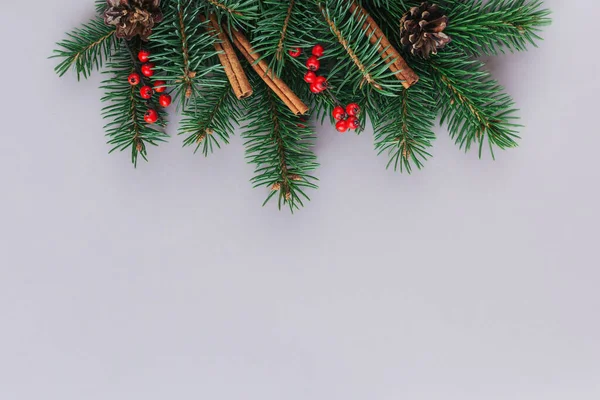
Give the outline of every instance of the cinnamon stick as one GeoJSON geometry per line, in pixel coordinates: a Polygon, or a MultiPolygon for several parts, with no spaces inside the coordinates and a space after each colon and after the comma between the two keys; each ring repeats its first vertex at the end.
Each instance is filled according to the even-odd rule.
{"type": "Polygon", "coordinates": [[[402,83],[405,88],[409,88],[419,80],[418,76],[408,65],[399,53],[392,45],[374,19],[362,7],[353,0],[349,11],[354,14],[357,10],[361,15],[366,17],[363,27],[365,34],[373,45],[379,43],[379,51],[382,58],[388,63],[393,60],[389,68],[402,83]]]}
{"type": "Polygon", "coordinates": [[[246,37],[239,30],[232,28],[231,30],[233,43],[252,66],[257,73],[273,91],[290,109],[294,114],[299,115],[306,114],[310,108],[287,86],[284,81],[277,77],[273,71],[268,67],[268,63],[262,58],[260,54],[255,51],[246,37]]]}
{"type": "MultiPolygon", "coordinates": [[[[214,44],[215,50],[217,50],[220,61],[224,68],[226,74],[236,96],[239,99],[247,98],[253,94],[253,90],[233,47],[227,35],[221,29],[215,15],[211,13],[209,24],[206,26],[208,31],[220,40],[214,44]]],[[[200,18],[203,23],[206,19],[202,14],[200,18]]]]}

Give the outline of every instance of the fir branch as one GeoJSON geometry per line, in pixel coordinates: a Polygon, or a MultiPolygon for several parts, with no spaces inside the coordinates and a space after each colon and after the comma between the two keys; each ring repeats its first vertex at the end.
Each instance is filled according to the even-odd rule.
{"type": "Polygon", "coordinates": [[[231,26],[241,28],[248,27],[252,27],[258,17],[258,0],[202,0],[198,3],[202,6],[202,10],[207,16],[212,13],[216,14],[219,23],[225,22],[231,26]]]}
{"type": "Polygon", "coordinates": [[[103,118],[112,120],[105,127],[109,139],[108,143],[112,145],[111,153],[116,150],[122,151],[130,148],[133,165],[137,165],[139,154],[147,161],[147,145],[156,145],[160,142],[164,142],[167,136],[162,129],[165,125],[166,114],[151,100],[143,100],[139,94],[139,87],[130,85],[128,81],[128,75],[139,69],[131,50],[128,46],[132,45],[124,40],[121,46],[108,64],[108,71],[103,72],[112,76],[103,82],[101,88],[105,90],[105,95],[101,101],[111,103],[103,108],[103,118]],[[144,120],[144,115],[149,108],[159,111],[159,122],[154,125],[147,124],[144,120]]]}
{"type": "Polygon", "coordinates": [[[252,181],[255,187],[264,186],[269,187],[271,191],[264,204],[277,195],[279,208],[286,204],[293,211],[303,205],[303,199],[310,200],[303,189],[318,187],[312,182],[317,179],[309,174],[317,168],[316,158],[310,149],[314,138],[314,133],[299,117],[291,113],[285,104],[272,93],[261,80],[254,79],[255,92],[248,105],[247,125],[244,134],[247,158],[251,163],[256,164],[256,174],[252,181]]]}
{"type": "Polygon", "coordinates": [[[492,0],[485,2],[478,0],[466,2],[462,0],[446,0],[444,6],[448,13],[449,23],[445,32],[454,40],[452,45],[474,55],[486,54],[494,55],[507,49],[511,51],[524,51],[528,44],[536,46],[536,40],[542,40],[539,34],[541,28],[550,24],[550,11],[542,8],[543,4],[541,0],[492,0]]]}
{"type": "Polygon", "coordinates": [[[55,67],[55,72],[61,77],[71,69],[76,71],[78,81],[82,77],[87,79],[93,71],[101,68],[105,60],[109,60],[117,42],[114,27],[108,26],[104,23],[103,18],[96,17],[89,22],[67,34],[69,38],[57,43],[58,49],[54,50],[54,54],[50,58],[60,58],[64,59],[55,67]]]}
{"type": "Polygon", "coordinates": [[[328,49],[330,59],[337,61],[331,70],[329,80],[335,88],[336,95],[345,91],[360,92],[365,97],[365,101],[370,101],[370,94],[372,90],[385,95],[392,96],[397,95],[402,89],[402,85],[388,68],[392,60],[383,60],[379,53],[379,41],[373,44],[370,41],[364,27],[366,16],[359,13],[352,14],[348,11],[353,3],[345,0],[330,0],[326,1],[315,1],[319,7],[325,23],[332,37],[338,44],[337,49],[328,49]]]}
{"type": "Polygon", "coordinates": [[[192,0],[172,0],[164,11],[165,19],[160,25],[155,28],[150,41],[155,46],[152,59],[156,64],[157,73],[154,79],[167,81],[169,87],[173,88],[174,96],[179,102],[179,106],[186,110],[189,101],[195,102],[196,98],[201,97],[201,86],[206,78],[207,84],[212,73],[222,71],[222,67],[216,60],[217,53],[214,47],[215,38],[206,31],[205,27],[206,23],[199,20],[200,10],[192,0]]]}
{"type": "Polygon", "coordinates": [[[294,9],[295,2],[294,0],[290,0],[289,5],[287,9],[286,15],[282,26],[280,38],[277,45],[275,56],[277,60],[281,61],[285,52],[284,43],[289,25],[293,9],[294,9]]]}
{"type": "Polygon", "coordinates": [[[242,13],[227,5],[217,0],[207,0],[210,4],[224,11],[229,14],[240,16],[244,15],[242,13]]]}
{"type": "Polygon", "coordinates": [[[262,0],[261,5],[261,18],[256,28],[248,32],[251,36],[251,41],[256,51],[262,55],[261,59],[267,60],[270,68],[276,76],[281,76],[286,65],[290,63],[299,68],[305,68],[303,63],[298,59],[294,59],[287,54],[288,49],[303,48],[307,49],[322,40],[324,34],[328,33],[320,23],[320,21],[315,21],[312,16],[316,9],[315,4],[309,1],[287,0],[262,0]]]}
{"type": "Polygon", "coordinates": [[[433,83],[423,70],[417,69],[421,77],[419,84],[403,90],[398,97],[392,98],[382,96],[381,101],[384,105],[373,119],[373,123],[375,134],[375,147],[379,154],[387,151],[390,157],[387,168],[393,165],[395,170],[411,172],[413,165],[421,169],[425,160],[431,156],[427,150],[431,146],[435,136],[432,130],[437,114],[433,83]]]}
{"type": "Polygon", "coordinates": [[[450,133],[460,147],[468,150],[472,143],[479,143],[479,153],[481,157],[484,140],[486,136],[492,156],[494,158],[493,145],[503,149],[517,146],[516,140],[518,136],[515,129],[519,125],[512,123],[516,119],[514,105],[512,100],[491,76],[488,71],[483,70],[483,63],[471,59],[463,53],[455,51],[445,51],[442,55],[432,58],[430,65],[435,84],[435,92],[439,97],[438,105],[442,112],[442,123],[447,121],[450,133]]]}
{"type": "Polygon", "coordinates": [[[196,146],[195,152],[202,148],[202,153],[206,156],[213,151],[215,146],[219,149],[221,146],[220,141],[228,144],[230,136],[234,135],[235,129],[231,121],[237,121],[241,119],[241,113],[237,106],[237,100],[230,85],[225,76],[220,76],[221,84],[207,87],[203,91],[202,97],[196,98],[194,106],[183,113],[183,118],[180,124],[179,135],[186,135],[184,142],[184,146],[196,146]]]}

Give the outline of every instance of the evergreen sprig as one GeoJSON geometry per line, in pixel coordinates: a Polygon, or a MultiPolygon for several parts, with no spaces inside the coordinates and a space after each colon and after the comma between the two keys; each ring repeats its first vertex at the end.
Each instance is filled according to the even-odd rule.
{"type": "Polygon", "coordinates": [[[389,69],[389,65],[393,60],[383,60],[379,53],[379,41],[374,45],[370,43],[369,38],[365,34],[363,27],[366,17],[357,12],[350,13],[351,2],[344,0],[329,0],[325,1],[317,1],[322,17],[330,32],[329,42],[337,43],[334,48],[328,47],[329,58],[338,61],[332,66],[328,79],[334,88],[334,92],[338,94],[349,92],[355,95],[359,94],[368,102],[371,97],[371,93],[375,92],[390,96],[397,95],[402,88],[402,84],[389,69]]]}
{"type": "Polygon", "coordinates": [[[487,2],[456,0],[445,0],[444,6],[448,9],[449,24],[445,32],[454,40],[452,46],[460,49],[472,55],[478,56],[483,54],[494,55],[507,49],[511,51],[524,51],[527,45],[536,46],[536,41],[541,40],[539,33],[541,28],[550,24],[549,10],[543,9],[541,0],[528,1],[524,0],[491,0],[487,2]]]}
{"type": "Polygon", "coordinates": [[[198,0],[198,5],[203,13],[208,16],[209,14],[214,13],[220,23],[226,23],[229,27],[244,28],[252,28],[256,26],[256,23],[259,16],[259,0],[198,0]]]}
{"type": "Polygon", "coordinates": [[[54,52],[51,58],[61,58],[62,60],[55,68],[55,72],[61,77],[70,70],[74,69],[77,75],[79,81],[82,77],[87,79],[94,70],[100,69],[105,61],[110,59],[112,53],[118,43],[115,37],[115,31],[114,27],[107,26],[101,17],[96,17],[87,23],[67,34],[67,38],[57,44],[58,48],[54,52]]]}
{"type": "Polygon", "coordinates": [[[303,205],[303,200],[311,200],[305,192],[306,188],[316,189],[315,177],[310,174],[318,167],[315,154],[311,151],[314,139],[314,132],[307,122],[292,113],[282,101],[273,94],[262,81],[255,79],[253,83],[256,92],[249,101],[245,127],[243,137],[245,141],[247,160],[256,165],[255,176],[251,181],[255,187],[268,187],[271,191],[264,204],[277,195],[279,208],[286,205],[293,211],[303,205]]]}
{"type": "Polygon", "coordinates": [[[503,149],[515,147],[518,137],[516,129],[519,125],[514,122],[516,118],[513,100],[491,76],[489,72],[485,70],[482,62],[471,59],[463,53],[447,51],[438,57],[432,58],[430,66],[435,84],[435,92],[438,96],[438,105],[442,114],[441,123],[446,122],[451,135],[459,147],[468,150],[473,143],[477,143],[480,157],[485,139],[487,138],[490,150],[494,157],[493,145],[503,149]]]}
{"type": "Polygon", "coordinates": [[[396,170],[411,172],[414,165],[420,170],[425,160],[431,156],[428,150],[435,138],[433,130],[437,114],[434,86],[432,80],[419,68],[417,70],[421,77],[419,84],[407,89],[403,89],[400,95],[396,97],[381,97],[383,107],[372,117],[375,135],[375,146],[379,154],[387,152],[389,156],[388,168],[392,166],[396,170]]]}
{"type": "Polygon", "coordinates": [[[162,129],[165,125],[166,115],[153,100],[144,100],[140,97],[139,88],[128,83],[128,76],[133,72],[137,72],[139,68],[128,43],[123,43],[107,65],[107,69],[104,73],[110,76],[103,82],[101,88],[106,92],[101,101],[110,103],[102,110],[103,117],[111,121],[105,127],[109,139],[108,143],[113,146],[110,151],[111,153],[116,150],[122,151],[130,149],[133,164],[137,165],[139,154],[147,161],[147,145],[155,145],[166,140],[167,136],[162,129]],[[159,114],[159,121],[153,125],[147,124],[144,120],[144,115],[149,108],[155,109],[159,114]]]}
{"type": "Polygon", "coordinates": [[[181,107],[185,109],[189,101],[201,97],[201,85],[221,85],[223,81],[214,72],[222,71],[222,67],[216,60],[217,53],[214,47],[215,37],[209,34],[205,27],[207,23],[200,20],[201,10],[193,0],[171,0],[164,10],[164,22],[154,29],[153,34],[150,39],[154,46],[152,60],[157,65],[157,73],[154,79],[168,81],[168,87],[173,89],[174,95],[181,107]]]}
{"type": "Polygon", "coordinates": [[[213,152],[214,147],[221,148],[221,142],[228,144],[230,138],[235,132],[234,121],[240,121],[242,117],[237,100],[231,86],[224,76],[220,76],[221,85],[214,85],[203,88],[201,97],[196,97],[193,104],[184,112],[180,125],[179,134],[185,136],[184,146],[196,146],[195,151],[201,150],[205,156],[213,152]]]}

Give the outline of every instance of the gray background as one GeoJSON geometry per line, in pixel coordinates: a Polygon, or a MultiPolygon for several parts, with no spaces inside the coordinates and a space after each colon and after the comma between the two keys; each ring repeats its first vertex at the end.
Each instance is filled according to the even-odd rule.
{"type": "Polygon", "coordinates": [[[600,76],[595,15],[600,14],[600,4],[595,1],[545,1],[554,11],[555,24],[545,31],[541,49],[492,59],[489,67],[517,101],[524,125],[520,149],[499,153],[496,162],[459,151],[442,128],[425,170],[409,176],[384,170],[386,159],[375,155],[370,131],[360,137],[338,134],[328,125],[319,130],[320,190],[312,193],[313,202],[296,215],[260,207],[266,191],[250,189],[252,167],[245,164],[241,138],[206,159],[180,147],[180,137],[151,152],[151,162],[133,170],[126,154],[108,155],[102,129],[99,76],[78,84],[72,74],[60,80],[52,72],[55,61],[45,59],[64,32],[91,16],[91,1],[2,2],[0,28],[3,126],[0,147],[1,209],[0,250],[0,398],[4,400],[313,399],[460,399],[600,399],[600,350],[598,232],[600,130],[598,126],[600,76]]]}

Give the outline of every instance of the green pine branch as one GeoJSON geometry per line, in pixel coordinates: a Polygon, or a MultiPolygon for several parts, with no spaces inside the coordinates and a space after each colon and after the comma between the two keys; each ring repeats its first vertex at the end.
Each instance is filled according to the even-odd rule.
{"type": "Polygon", "coordinates": [[[446,122],[451,135],[459,146],[467,151],[475,142],[479,147],[479,156],[486,138],[492,155],[494,146],[504,149],[518,146],[515,140],[519,138],[515,129],[520,125],[513,123],[516,119],[513,100],[491,76],[489,72],[483,69],[483,63],[471,59],[463,53],[455,51],[446,51],[431,59],[430,66],[435,85],[435,92],[439,100],[438,105],[442,113],[442,123],[446,122]]]}
{"type": "Polygon", "coordinates": [[[539,35],[541,28],[550,24],[550,10],[542,8],[543,4],[541,0],[491,0],[487,2],[480,1],[445,0],[443,7],[447,10],[449,21],[448,26],[445,32],[452,38],[454,46],[474,55],[486,54],[494,55],[507,49],[511,51],[524,51],[529,44],[536,46],[536,41],[543,40],[539,35]]]}
{"type": "Polygon", "coordinates": [[[259,0],[200,0],[201,11],[206,15],[213,13],[217,16],[219,23],[225,23],[232,27],[242,28],[247,27],[252,28],[259,16],[259,0]]]}
{"type": "Polygon", "coordinates": [[[105,25],[102,17],[96,17],[89,22],[67,34],[68,38],[58,43],[57,48],[51,58],[61,58],[62,60],[55,68],[55,72],[61,77],[72,69],[76,72],[79,81],[82,77],[86,79],[91,75],[92,71],[100,69],[105,61],[110,59],[112,53],[116,47],[118,42],[115,36],[115,31],[114,27],[105,25]]]}
{"type": "Polygon", "coordinates": [[[222,71],[222,67],[216,59],[217,52],[214,47],[216,39],[206,31],[206,23],[200,20],[201,9],[191,0],[171,0],[167,7],[163,8],[164,20],[160,25],[155,28],[150,39],[153,46],[153,53],[152,60],[156,65],[157,72],[154,79],[166,81],[168,88],[173,90],[173,97],[178,100],[179,105],[185,110],[190,101],[195,102],[197,98],[201,97],[202,85],[207,84],[220,85],[219,81],[211,81],[217,72],[222,71]]]}
{"type": "MultiPolygon", "coordinates": [[[[129,149],[131,153],[132,163],[137,166],[138,156],[141,155],[143,159],[147,160],[147,146],[164,142],[168,136],[163,131],[166,115],[153,100],[143,100],[138,92],[141,85],[133,86],[128,83],[128,76],[133,72],[139,72],[139,67],[134,56],[135,51],[129,47],[130,43],[123,41],[121,46],[108,64],[108,69],[104,73],[110,75],[108,79],[104,80],[101,87],[106,92],[101,101],[110,103],[102,109],[103,118],[111,120],[105,127],[109,139],[108,143],[113,146],[110,151],[111,153],[116,150],[123,151],[129,149]],[[144,120],[144,115],[149,108],[155,109],[160,115],[159,122],[153,125],[147,124],[144,120]]],[[[144,80],[143,84],[150,84],[144,80]]]]}
{"type": "Polygon", "coordinates": [[[219,80],[220,84],[206,87],[202,90],[202,97],[197,97],[193,105],[183,112],[183,117],[180,124],[179,135],[185,135],[184,146],[196,146],[195,151],[201,150],[205,156],[213,152],[214,147],[220,148],[222,143],[229,144],[229,138],[236,132],[232,121],[239,121],[242,117],[237,103],[237,99],[223,72],[219,80]]]}
{"type": "Polygon", "coordinates": [[[306,188],[314,189],[318,187],[313,182],[317,179],[310,174],[318,167],[315,156],[311,150],[314,138],[314,132],[301,117],[294,115],[281,100],[274,95],[263,82],[253,78],[254,95],[248,102],[248,113],[243,137],[245,141],[247,160],[256,165],[255,176],[251,181],[255,187],[268,187],[271,191],[264,204],[277,195],[279,209],[286,204],[292,212],[304,205],[303,200],[310,200],[305,192],[306,188]]]}
{"type": "Polygon", "coordinates": [[[398,94],[402,89],[402,84],[389,69],[389,65],[393,60],[383,60],[378,52],[379,42],[371,44],[363,28],[366,17],[357,12],[353,14],[349,11],[352,2],[344,0],[329,0],[325,1],[317,1],[324,21],[329,29],[329,41],[337,44],[334,48],[328,48],[328,53],[326,59],[334,60],[329,73],[329,81],[334,87],[334,92],[339,93],[344,91],[362,95],[368,102],[371,93],[376,92],[384,95],[393,96],[398,94]]]}
{"type": "Polygon", "coordinates": [[[408,89],[403,89],[400,95],[393,98],[383,96],[381,100],[384,105],[372,119],[375,133],[375,147],[379,154],[387,152],[389,156],[388,168],[392,166],[396,170],[411,172],[414,166],[421,169],[425,160],[432,155],[427,151],[432,145],[435,136],[432,130],[437,116],[436,102],[433,81],[425,74],[421,74],[421,78],[418,84],[408,89]]]}

